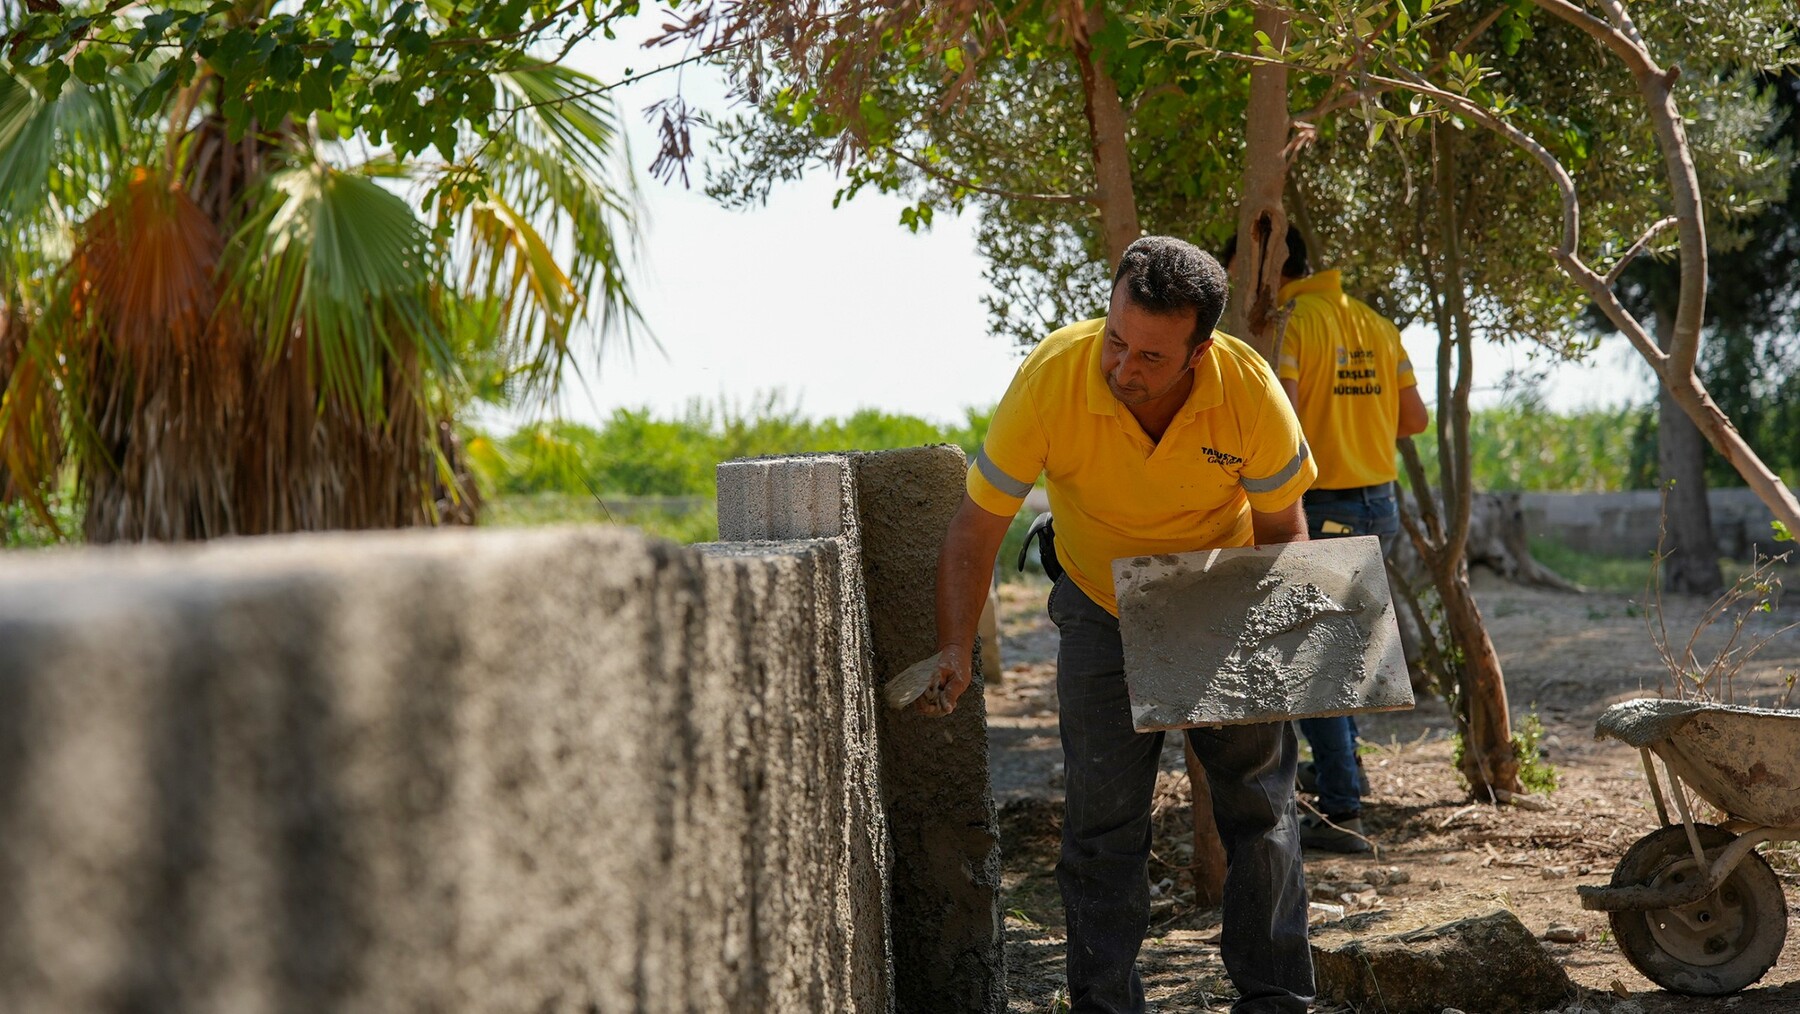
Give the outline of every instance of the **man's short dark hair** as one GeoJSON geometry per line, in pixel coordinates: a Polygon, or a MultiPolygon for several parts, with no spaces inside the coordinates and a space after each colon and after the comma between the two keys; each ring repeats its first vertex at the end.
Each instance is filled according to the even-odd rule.
{"type": "MultiPolygon", "coordinates": [[[[1304,277],[1312,273],[1304,236],[1296,226],[1289,224],[1286,235],[1287,256],[1283,266],[1283,276],[1297,278],[1304,277]]],[[[1221,263],[1229,263],[1235,255],[1237,244],[1237,237],[1234,233],[1227,241],[1220,253],[1219,259],[1221,263]]]]}
{"type": "Polygon", "coordinates": [[[1195,313],[1195,329],[1189,340],[1189,349],[1195,348],[1209,337],[1221,318],[1227,298],[1228,283],[1224,270],[1213,257],[1192,244],[1169,236],[1147,236],[1135,241],[1121,257],[1114,279],[1115,291],[1123,281],[1126,296],[1140,308],[1158,314],[1195,313]]]}

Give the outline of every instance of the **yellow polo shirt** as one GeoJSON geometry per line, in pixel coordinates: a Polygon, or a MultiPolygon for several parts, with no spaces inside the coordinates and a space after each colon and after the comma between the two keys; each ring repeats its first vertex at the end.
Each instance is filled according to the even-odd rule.
{"type": "Polygon", "coordinates": [[[969,469],[965,488],[978,506],[1001,517],[1015,514],[1040,474],[1046,476],[1059,560],[1082,591],[1116,616],[1111,562],[1117,558],[1251,545],[1251,509],[1272,514],[1293,505],[1316,475],[1297,419],[1266,362],[1248,346],[1220,332],[1196,369],[1193,390],[1160,441],[1152,442],[1129,410],[1112,395],[1100,365],[1104,318],[1064,327],[1043,340],[1022,365],[993,415],[982,449],[969,469]]]}
{"type": "Polygon", "coordinates": [[[1400,391],[1417,383],[1396,327],[1368,306],[1342,292],[1340,272],[1331,269],[1289,283],[1280,289],[1279,299],[1293,302],[1278,361],[1279,378],[1298,384],[1298,415],[1318,465],[1317,489],[1344,489],[1388,483],[1397,478],[1396,451],[1400,391]]]}

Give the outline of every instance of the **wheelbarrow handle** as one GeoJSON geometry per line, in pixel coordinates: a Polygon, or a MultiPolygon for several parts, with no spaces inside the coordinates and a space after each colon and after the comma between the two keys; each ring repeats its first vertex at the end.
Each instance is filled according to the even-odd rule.
{"type": "Polygon", "coordinates": [[[1768,841],[1800,839],[1800,827],[1758,827],[1739,836],[1722,850],[1707,868],[1707,875],[1681,884],[1660,888],[1647,884],[1616,886],[1584,885],[1576,887],[1582,907],[1587,910],[1608,911],[1641,911],[1679,907],[1696,902],[1717,890],[1746,855],[1759,844],[1768,841]]]}

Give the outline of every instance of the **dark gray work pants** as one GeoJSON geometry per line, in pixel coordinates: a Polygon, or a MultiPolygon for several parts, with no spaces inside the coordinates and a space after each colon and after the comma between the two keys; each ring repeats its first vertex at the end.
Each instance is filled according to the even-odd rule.
{"type": "MultiPolygon", "coordinates": [[[[1052,590],[1048,609],[1059,630],[1058,687],[1067,797],[1057,880],[1062,893],[1068,929],[1066,969],[1072,1009],[1077,1014],[1134,1014],[1146,1008],[1136,960],[1149,920],[1147,861],[1151,844],[1150,810],[1164,734],[1134,732],[1130,715],[1118,621],[1065,577],[1052,590]]],[[[1290,722],[1187,730],[1211,784],[1214,814],[1228,859],[1221,946],[1225,968],[1240,995],[1233,1012],[1269,1014],[1306,1011],[1315,988],[1307,934],[1307,909],[1293,796],[1298,746],[1290,722]]]]}

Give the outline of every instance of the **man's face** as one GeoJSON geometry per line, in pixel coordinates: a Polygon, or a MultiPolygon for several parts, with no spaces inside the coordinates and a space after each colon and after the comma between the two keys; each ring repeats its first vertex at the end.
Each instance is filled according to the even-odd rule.
{"type": "Polygon", "coordinates": [[[1191,350],[1187,346],[1195,327],[1195,316],[1190,311],[1171,314],[1154,313],[1136,305],[1121,288],[1115,287],[1107,316],[1101,363],[1112,396],[1128,406],[1147,404],[1174,392],[1210,347],[1211,337],[1191,350]]]}

